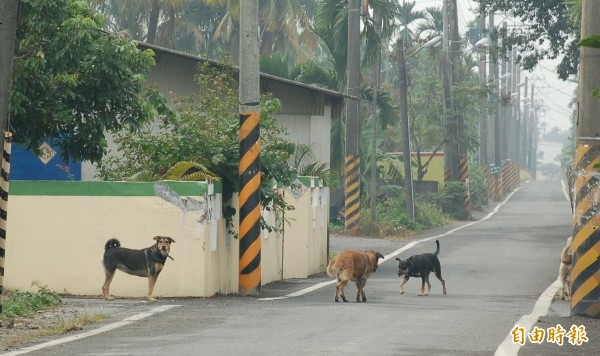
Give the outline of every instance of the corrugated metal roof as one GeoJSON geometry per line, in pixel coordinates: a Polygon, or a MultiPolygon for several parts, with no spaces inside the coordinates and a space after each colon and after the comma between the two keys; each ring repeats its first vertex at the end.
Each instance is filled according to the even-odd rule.
{"type": "MultiPolygon", "coordinates": [[[[327,94],[335,97],[359,100],[357,97],[352,96],[332,90],[313,85],[303,83],[287,79],[264,73],[260,73],[260,76],[266,79],[277,81],[291,85],[305,88],[327,94]]],[[[151,49],[155,51],[162,52],[194,60],[200,62],[208,62],[217,65],[224,65],[222,63],[209,59],[194,55],[189,54],[147,43],[138,41],[135,42],[140,46],[151,49]]],[[[235,67],[239,72],[239,67],[235,67]]]]}

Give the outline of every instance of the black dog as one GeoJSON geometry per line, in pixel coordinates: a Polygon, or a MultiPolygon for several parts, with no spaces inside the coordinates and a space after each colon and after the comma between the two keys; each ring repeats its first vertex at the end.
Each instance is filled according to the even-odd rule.
{"type": "Polygon", "coordinates": [[[446,295],[447,293],[445,282],[441,274],[441,267],[440,262],[437,256],[440,250],[440,245],[438,240],[436,240],[437,250],[433,253],[427,253],[419,255],[414,255],[405,260],[401,260],[400,258],[396,258],[399,262],[399,269],[398,274],[400,277],[405,276],[400,286],[400,291],[402,295],[404,292],[404,286],[410,277],[421,277],[422,281],[422,284],[420,296],[428,296],[431,288],[431,285],[429,281],[429,274],[433,271],[436,277],[441,281],[443,289],[443,294],[446,295]],[[425,282],[429,289],[425,292],[425,282]]]}
{"type": "Polygon", "coordinates": [[[132,275],[143,277],[148,277],[148,294],[147,296],[150,301],[157,301],[152,296],[153,289],[157,279],[168,257],[174,259],[169,256],[170,248],[170,244],[175,242],[171,237],[161,236],[157,236],[153,239],[157,241],[153,246],[139,250],[129,249],[120,247],[120,242],[116,239],[110,239],[106,242],[103,260],[106,276],[104,284],[102,288],[104,299],[109,300],[115,299],[109,295],[109,287],[117,269],[132,275]]]}

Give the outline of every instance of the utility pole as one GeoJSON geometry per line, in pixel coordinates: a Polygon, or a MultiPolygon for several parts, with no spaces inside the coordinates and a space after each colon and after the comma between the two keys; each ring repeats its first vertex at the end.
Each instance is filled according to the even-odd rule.
{"type": "MultiPolygon", "coordinates": [[[[506,130],[509,124],[509,109],[506,100],[506,94],[510,100],[510,76],[508,58],[507,53],[502,53],[501,64],[501,74],[500,76],[501,80],[500,85],[501,85],[500,94],[500,118],[496,135],[499,144],[498,146],[500,154],[500,161],[507,159],[507,153],[509,138],[506,134],[506,130]]],[[[507,23],[503,22],[503,30],[506,31],[507,27],[507,23]]]]}
{"type": "Polygon", "coordinates": [[[348,0],[348,13],[347,80],[347,92],[348,96],[345,101],[346,120],[345,165],[345,227],[346,231],[355,234],[358,229],[360,221],[360,160],[358,139],[359,135],[359,89],[360,37],[360,23],[359,4],[360,0],[348,0]]]}
{"type": "Polygon", "coordinates": [[[404,179],[405,185],[404,189],[406,202],[407,213],[410,219],[414,220],[415,216],[413,194],[414,192],[413,187],[412,170],[410,140],[410,125],[408,116],[407,83],[406,61],[405,56],[404,40],[400,37],[397,41],[398,53],[399,77],[399,94],[401,113],[401,120],[403,135],[404,179]]]}
{"type": "MultiPolygon", "coordinates": [[[[452,151],[452,155],[450,163],[451,181],[459,181],[464,178],[466,181],[467,177],[461,177],[459,166],[459,162],[462,157],[466,158],[467,151],[462,152],[461,141],[464,135],[464,117],[461,110],[457,106],[457,101],[452,98],[453,109],[452,128],[452,132],[451,137],[453,138],[452,151]]],[[[450,55],[449,59],[452,66],[452,72],[451,83],[453,85],[461,81],[461,62],[460,64],[461,39],[458,30],[458,15],[457,0],[450,0],[451,13],[452,17],[451,25],[450,29],[451,33],[450,38],[450,55]]]]}
{"type": "Polygon", "coordinates": [[[18,17],[19,0],[2,0],[0,3],[0,152],[3,148],[4,132],[8,130],[9,116],[9,108],[12,77],[13,58],[16,39],[16,33],[18,17]]]}
{"type": "Polygon", "coordinates": [[[497,43],[494,38],[495,34],[493,33],[495,29],[494,18],[494,11],[489,11],[489,25],[488,30],[490,34],[490,56],[488,73],[489,95],[489,108],[493,110],[488,118],[488,134],[487,139],[488,162],[495,164],[494,139],[493,141],[494,122],[492,119],[497,111],[497,101],[494,97],[497,95],[496,74],[497,43]]]}
{"type": "MultiPolygon", "coordinates": [[[[486,61],[486,53],[487,49],[483,49],[479,51],[479,72],[480,94],[480,111],[479,134],[479,163],[480,167],[487,167],[488,165],[487,141],[488,129],[488,122],[487,117],[488,113],[487,92],[486,88],[487,84],[486,61]]],[[[486,30],[486,17],[484,16],[479,19],[480,34],[483,35],[486,30]]]]}
{"type": "MultiPolygon", "coordinates": [[[[376,206],[377,172],[377,164],[376,160],[377,154],[377,138],[378,116],[378,94],[380,78],[381,58],[381,48],[377,48],[372,70],[372,89],[373,93],[372,104],[372,115],[371,138],[370,187],[370,217],[371,223],[376,223],[376,206]]],[[[381,38],[382,24],[380,9],[374,9],[373,24],[375,31],[377,37],[381,38]]]]}
{"type": "Polygon", "coordinates": [[[260,111],[259,107],[260,95],[259,48],[259,25],[258,18],[259,0],[246,0],[240,2],[240,71],[239,78],[240,148],[239,176],[240,180],[239,209],[239,292],[240,296],[261,296],[261,259],[260,214],[261,210],[260,197],[260,111]]]}
{"type": "MultiPolygon", "coordinates": [[[[500,148],[500,140],[499,136],[500,132],[500,98],[501,94],[499,88],[499,77],[498,54],[499,49],[498,44],[497,33],[493,35],[492,48],[493,48],[491,62],[493,69],[490,73],[493,89],[495,96],[494,104],[493,108],[494,112],[493,138],[493,149],[492,149],[495,166],[500,167],[501,163],[500,148]]],[[[494,12],[490,10],[490,31],[496,32],[494,18],[494,12]]]]}
{"type": "Polygon", "coordinates": [[[455,138],[454,134],[456,133],[455,125],[453,125],[453,118],[450,114],[452,111],[452,105],[451,90],[452,82],[449,65],[450,60],[449,47],[450,40],[449,7],[449,0],[444,0],[443,5],[443,52],[444,54],[441,65],[441,69],[443,84],[443,95],[444,103],[442,124],[443,122],[444,142],[444,165],[445,175],[449,172],[449,179],[452,180],[452,162],[455,155],[453,151],[454,149],[455,138]]]}
{"type": "Polygon", "coordinates": [[[535,85],[532,83],[531,90],[530,106],[529,125],[529,145],[528,150],[529,154],[528,163],[528,170],[531,176],[531,178],[535,180],[535,176],[537,160],[536,144],[537,138],[537,115],[535,103],[534,98],[535,89],[535,85]]]}
{"type": "MultiPolygon", "coordinates": [[[[573,268],[570,276],[571,280],[571,295],[570,302],[572,315],[586,315],[596,318],[600,318],[600,300],[598,296],[600,282],[597,276],[600,270],[600,266],[597,262],[600,257],[600,229],[595,228],[600,225],[600,216],[597,212],[599,187],[597,178],[600,171],[598,164],[600,160],[600,121],[598,117],[600,110],[600,102],[597,97],[593,97],[593,91],[597,89],[600,81],[600,68],[597,64],[600,60],[600,49],[584,46],[580,46],[579,101],[579,115],[576,127],[576,170],[577,178],[576,182],[573,241],[573,268]]],[[[600,33],[600,7],[595,0],[583,0],[582,6],[581,29],[581,38],[600,33]]]]}
{"type": "Polygon", "coordinates": [[[523,119],[521,123],[521,129],[522,141],[521,145],[522,149],[521,156],[521,167],[527,169],[528,165],[528,147],[529,125],[529,114],[528,83],[528,79],[526,76],[524,83],[523,111],[523,119]]]}
{"type": "Polygon", "coordinates": [[[518,99],[517,91],[518,89],[518,79],[519,81],[518,72],[517,55],[516,48],[512,48],[511,53],[511,77],[510,94],[510,98],[512,105],[511,117],[510,124],[508,130],[508,135],[510,143],[508,152],[510,152],[508,156],[513,162],[517,162],[517,148],[518,144],[517,129],[518,115],[517,117],[518,99]]]}
{"type": "Polygon", "coordinates": [[[19,0],[0,0],[0,157],[2,174],[0,180],[0,209],[2,213],[0,217],[0,314],[3,314],[3,293],[4,285],[6,246],[6,230],[7,206],[9,194],[8,189],[8,185],[10,162],[10,138],[11,134],[8,132],[9,114],[9,109],[12,81],[12,71],[14,50],[18,17],[19,0]]]}
{"type": "Polygon", "coordinates": [[[521,150],[522,121],[521,110],[521,101],[520,88],[525,84],[521,82],[521,71],[520,64],[516,62],[516,50],[515,53],[515,64],[516,88],[516,101],[514,105],[515,125],[515,149],[514,160],[522,167],[520,164],[521,150]]]}

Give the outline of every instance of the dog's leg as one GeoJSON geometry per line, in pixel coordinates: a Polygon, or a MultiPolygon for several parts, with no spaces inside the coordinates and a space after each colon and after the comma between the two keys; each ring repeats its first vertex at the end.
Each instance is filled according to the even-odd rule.
{"type": "Polygon", "coordinates": [[[109,295],[109,290],[110,284],[114,276],[116,271],[108,272],[110,271],[105,271],[105,281],[102,287],[103,297],[106,300],[113,300],[114,298],[109,295]]]}
{"type": "Polygon", "coordinates": [[[435,275],[441,283],[443,288],[443,294],[446,295],[447,293],[446,284],[445,286],[445,281],[442,277],[440,272],[436,270],[434,273],[435,275]]]}
{"type": "Polygon", "coordinates": [[[404,294],[404,286],[407,282],[409,280],[409,276],[405,275],[405,276],[403,280],[400,285],[400,294],[404,294]]]}
{"type": "Polygon", "coordinates": [[[335,301],[339,303],[339,297],[341,297],[344,303],[349,301],[345,298],[344,290],[345,287],[349,281],[348,279],[343,279],[341,276],[336,286],[336,294],[335,301]]]}
{"type": "Polygon", "coordinates": [[[361,278],[356,284],[357,290],[356,302],[360,302],[362,296],[362,302],[366,302],[367,301],[365,292],[364,291],[364,285],[365,287],[367,281],[365,278],[361,278]]]}
{"type": "Polygon", "coordinates": [[[335,302],[339,302],[339,294],[340,296],[339,290],[341,281],[342,280],[338,279],[336,285],[336,290],[335,299],[334,297],[335,302]]]}
{"type": "Polygon", "coordinates": [[[443,294],[446,295],[447,293],[446,284],[445,286],[445,281],[442,277],[441,270],[441,266],[438,261],[434,267],[434,273],[436,277],[442,284],[443,290],[443,294]]]}
{"type": "Polygon", "coordinates": [[[344,290],[349,281],[349,279],[341,279],[339,285],[339,294],[343,301],[344,302],[348,302],[347,298],[345,296],[345,292],[344,290]]]}
{"type": "Polygon", "coordinates": [[[429,279],[429,274],[427,274],[425,280],[428,288],[426,293],[425,296],[428,296],[431,290],[431,285],[429,279]]]}
{"type": "Polygon", "coordinates": [[[148,294],[147,296],[149,301],[154,302],[156,301],[156,299],[152,297],[153,289],[156,282],[158,276],[154,276],[150,275],[149,277],[148,275],[148,294]]]}
{"type": "Polygon", "coordinates": [[[422,284],[420,292],[421,293],[417,296],[424,296],[426,295],[425,292],[426,277],[427,277],[424,273],[421,278],[422,278],[422,284]]]}

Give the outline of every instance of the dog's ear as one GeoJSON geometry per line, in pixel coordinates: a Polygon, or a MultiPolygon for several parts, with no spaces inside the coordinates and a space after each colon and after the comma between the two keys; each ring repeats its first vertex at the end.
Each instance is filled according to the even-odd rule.
{"type": "Polygon", "coordinates": [[[161,238],[161,236],[156,236],[153,238],[155,241],[159,241],[161,238]]]}
{"type": "Polygon", "coordinates": [[[173,238],[169,237],[168,238],[171,243],[175,243],[175,240],[173,238]]]}
{"type": "Polygon", "coordinates": [[[377,259],[383,259],[385,258],[381,253],[377,252],[376,251],[376,255],[377,259]]]}
{"type": "Polygon", "coordinates": [[[400,262],[401,261],[402,261],[400,258],[396,258],[396,260],[400,262]]]}
{"type": "Polygon", "coordinates": [[[414,261],[412,256],[408,258],[408,261],[411,265],[414,261]]]}

